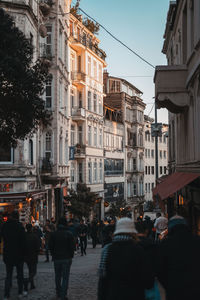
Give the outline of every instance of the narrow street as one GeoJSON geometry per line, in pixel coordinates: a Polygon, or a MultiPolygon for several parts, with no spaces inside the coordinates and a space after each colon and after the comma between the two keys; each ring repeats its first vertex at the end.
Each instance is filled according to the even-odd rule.
{"type": "MultiPolygon", "coordinates": [[[[97,292],[97,271],[100,258],[101,248],[99,244],[96,249],[92,249],[91,245],[89,243],[86,256],[80,256],[80,253],[76,254],[73,260],[70,277],[69,290],[69,300],[95,300],[97,292]]],[[[56,299],[55,294],[54,271],[52,262],[48,263],[44,263],[45,256],[40,256],[38,265],[38,269],[36,281],[36,289],[29,291],[28,297],[24,297],[23,299],[34,300],[43,300],[45,299],[52,300],[56,299]]],[[[3,299],[3,295],[5,272],[5,268],[2,260],[2,256],[0,256],[0,299],[3,299]]],[[[13,282],[13,287],[12,287],[10,300],[17,300],[17,285],[16,274],[14,271],[13,282]]]]}

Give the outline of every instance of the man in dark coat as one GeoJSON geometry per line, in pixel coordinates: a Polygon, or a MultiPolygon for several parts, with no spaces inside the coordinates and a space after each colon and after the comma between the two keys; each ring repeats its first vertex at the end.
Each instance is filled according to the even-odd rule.
{"type": "Polygon", "coordinates": [[[80,221],[79,232],[80,243],[81,251],[81,255],[82,257],[84,253],[86,256],[87,240],[88,228],[87,226],[84,222],[84,220],[82,220],[80,221]]]}
{"type": "Polygon", "coordinates": [[[92,242],[93,248],[96,248],[97,242],[97,236],[98,230],[97,221],[95,220],[93,220],[90,227],[90,235],[92,239],[92,242]]]}
{"type": "Polygon", "coordinates": [[[32,224],[27,224],[26,227],[27,232],[26,233],[26,245],[27,249],[24,260],[26,263],[28,267],[29,273],[29,277],[28,279],[24,279],[24,290],[27,291],[28,289],[28,283],[30,283],[30,288],[33,289],[35,288],[34,282],[34,278],[37,272],[38,255],[40,250],[40,242],[38,236],[34,234],[32,229],[32,224]]]}
{"type": "Polygon", "coordinates": [[[74,239],[72,233],[67,230],[67,222],[64,216],[58,221],[58,227],[56,231],[51,234],[49,242],[49,246],[50,250],[54,263],[55,274],[56,292],[57,296],[63,300],[67,299],[66,296],[67,296],[68,284],[69,280],[70,268],[72,263],[72,259],[74,255],[74,239]]]}
{"type": "Polygon", "coordinates": [[[200,241],[199,237],[193,236],[189,229],[185,220],[183,217],[176,215],[169,220],[168,227],[168,237],[160,243],[158,251],[157,262],[158,262],[157,271],[157,275],[159,280],[165,288],[166,292],[167,300],[187,300],[200,299],[200,286],[199,281],[200,259],[200,241]]]}
{"type": "Polygon", "coordinates": [[[26,244],[25,231],[22,225],[19,221],[19,215],[17,211],[13,211],[7,222],[2,225],[1,235],[0,240],[3,239],[3,260],[6,266],[6,275],[4,293],[4,299],[8,299],[10,295],[10,289],[12,284],[12,280],[13,268],[16,267],[17,271],[18,293],[20,298],[22,297],[23,291],[23,266],[24,258],[26,251],[26,244]]]}
{"type": "Polygon", "coordinates": [[[130,300],[145,300],[145,289],[152,288],[154,283],[154,277],[150,265],[149,265],[143,248],[138,245],[135,239],[136,232],[133,221],[128,218],[122,218],[117,222],[112,243],[105,245],[103,249],[99,269],[98,296],[98,300],[123,300],[121,299],[130,300]]]}

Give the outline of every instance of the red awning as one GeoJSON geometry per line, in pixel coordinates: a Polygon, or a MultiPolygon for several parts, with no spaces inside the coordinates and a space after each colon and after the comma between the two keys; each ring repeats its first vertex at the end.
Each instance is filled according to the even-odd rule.
{"type": "Polygon", "coordinates": [[[153,196],[154,198],[157,194],[161,200],[167,199],[167,198],[175,193],[191,182],[195,180],[196,178],[200,177],[200,173],[188,173],[180,172],[176,172],[172,174],[167,176],[164,180],[153,189],[153,196]]]}

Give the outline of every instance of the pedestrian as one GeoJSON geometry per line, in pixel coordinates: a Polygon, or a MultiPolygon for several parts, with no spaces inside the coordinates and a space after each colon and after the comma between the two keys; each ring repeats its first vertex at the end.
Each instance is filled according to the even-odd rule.
{"type": "Polygon", "coordinates": [[[62,300],[68,299],[67,296],[68,287],[70,271],[73,255],[74,257],[74,239],[72,234],[67,228],[67,222],[65,217],[61,217],[58,222],[58,226],[56,231],[51,234],[49,242],[49,246],[53,261],[54,261],[55,278],[56,290],[57,297],[62,300]]]}
{"type": "Polygon", "coordinates": [[[12,276],[14,267],[16,267],[17,272],[18,294],[18,298],[22,298],[23,294],[23,268],[24,258],[26,251],[26,242],[25,231],[22,225],[19,221],[19,216],[18,211],[13,211],[7,221],[3,224],[2,229],[0,235],[0,242],[3,238],[3,260],[6,266],[6,274],[4,292],[4,300],[9,299],[10,295],[10,291],[12,284],[12,276]]]}
{"type": "Polygon", "coordinates": [[[128,218],[123,218],[119,220],[118,219],[112,242],[108,244],[103,248],[99,270],[98,293],[98,300],[120,300],[124,299],[129,300],[135,299],[138,300],[145,300],[145,289],[152,288],[154,283],[154,276],[151,267],[148,263],[146,255],[142,247],[138,245],[136,234],[137,233],[133,221],[128,218]]]}
{"type": "Polygon", "coordinates": [[[98,229],[97,222],[98,221],[94,220],[91,222],[90,229],[90,235],[92,239],[92,242],[93,248],[96,248],[97,242],[97,237],[98,229]]]}
{"type": "Polygon", "coordinates": [[[45,248],[45,254],[46,258],[45,262],[49,262],[49,241],[52,230],[51,224],[50,223],[50,219],[49,221],[47,218],[46,223],[44,227],[43,234],[44,232],[45,248]]]}
{"type": "Polygon", "coordinates": [[[161,213],[157,213],[156,216],[157,217],[154,224],[154,229],[155,227],[156,231],[155,239],[157,243],[159,241],[159,237],[160,233],[164,231],[166,228],[167,230],[168,220],[166,217],[161,216],[161,213]]]}
{"type": "Polygon", "coordinates": [[[185,219],[182,217],[177,215],[169,219],[168,228],[168,236],[158,245],[157,266],[157,275],[159,280],[165,289],[166,293],[167,300],[189,300],[187,299],[195,300],[200,298],[199,272],[200,268],[200,241],[199,237],[193,235],[190,230],[185,219]]]}
{"type": "Polygon", "coordinates": [[[82,220],[80,221],[79,232],[80,245],[81,249],[81,255],[82,257],[84,253],[86,255],[87,244],[87,240],[88,228],[86,224],[85,225],[84,220],[82,220]]]}
{"type": "Polygon", "coordinates": [[[37,272],[38,255],[40,250],[40,242],[37,236],[33,233],[33,229],[32,224],[27,224],[26,227],[26,245],[27,251],[26,251],[24,260],[26,263],[28,268],[29,274],[28,278],[25,278],[24,281],[24,290],[27,291],[28,291],[28,286],[30,282],[30,289],[35,289],[34,278],[37,272]]]}
{"type": "Polygon", "coordinates": [[[111,241],[112,243],[112,237],[115,230],[115,221],[113,218],[110,222],[109,220],[109,223],[104,227],[102,237],[103,235],[102,247],[106,246],[105,245],[110,243],[111,241]]]}
{"type": "Polygon", "coordinates": [[[40,248],[42,251],[42,244],[43,234],[38,221],[37,221],[35,222],[34,223],[33,232],[36,234],[39,240],[40,244],[40,248]]]}
{"type": "Polygon", "coordinates": [[[78,237],[78,229],[79,227],[75,224],[73,219],[70,219],[68,223],[68,229],[72,234],[74,238],[74,241],[75,253],[77,253],[78,237]]]}

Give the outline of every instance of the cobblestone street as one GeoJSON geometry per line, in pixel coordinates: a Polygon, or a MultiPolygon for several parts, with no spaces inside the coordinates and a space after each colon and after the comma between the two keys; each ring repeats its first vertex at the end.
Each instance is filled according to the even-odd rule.
{"type": "MultiPolygon", "coordinates": [[[[80,253],[76,254],[73,260],[70,276],[69,289],[69,300],[95,300],[97,292],[97,270],[100,258],[101,248],[98,244],[97,249],[92,249],[89,243],[86,256],[80,256],[80,253]]],[[[52,300],[56,299],[55,294],[54,271],[52,262],[48,263],[44,263],[45,256],[40,256],[38,265],[38,269],[36,281],[36,289],[29,292],[28,296],[23,298],[29,300],[41,300],[45,299],[52,300]]],[[[3,293],[5,273],[5,269],[4,265],[2,261],[2,256],[0,256],[0,299],[3,299],[3,293]]],[[[12,287],[10,300],[17,300],[17,286],[16,273],[14,273],[13,280],[13,287],[12,287]]]]}

